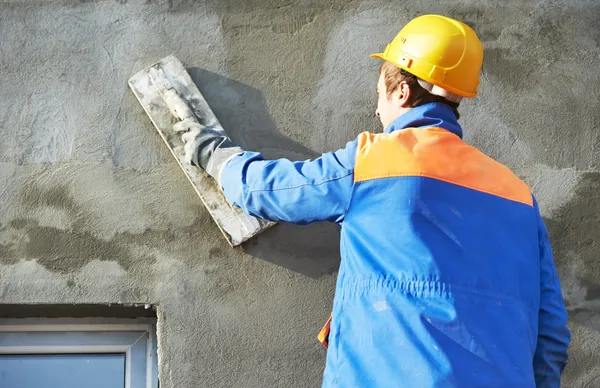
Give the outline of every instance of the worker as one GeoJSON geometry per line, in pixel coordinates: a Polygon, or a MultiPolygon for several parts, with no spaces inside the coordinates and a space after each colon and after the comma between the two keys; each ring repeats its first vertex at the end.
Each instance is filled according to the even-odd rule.
{"type": "Polygon", "coordinates": [[[301,224],[327,220],[341,225],[341,260],[331,318],[319,336],[328,348],[322,387],[520,387],[559,387],[571,337],[563,299],[546,228],[533,193],[509,169],[463,141],[458,110],[462,98],[476,97],[484,49],[474,30],[462,22],[439,15],[423,15],[408,22],[383,52],[371,56],[382,60],[377,87],[378,101],[376,114],[384,128],[383,134],[362,133],[342,149],[309,161],[265,160],[260,153],[244,151],[233,143],[223,131],[189,122],[178,123],[174,129],[183,132],[187,160],[201,167],[217,180],[229,201],[251,215],[268,220],[301,224]]]}

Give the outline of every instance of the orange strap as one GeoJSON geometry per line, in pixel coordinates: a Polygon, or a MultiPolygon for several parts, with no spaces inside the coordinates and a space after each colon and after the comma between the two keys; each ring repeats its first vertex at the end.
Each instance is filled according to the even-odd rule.
{"type": "Polygon", "coordinates": [[[330,316],[326,323],[323,327],[319,333],[317,339],[318,337],[319,342],[326,348],[328,348],[328,339],[330,331],[330,326],[332,317],[330,314],[330,316]]]}

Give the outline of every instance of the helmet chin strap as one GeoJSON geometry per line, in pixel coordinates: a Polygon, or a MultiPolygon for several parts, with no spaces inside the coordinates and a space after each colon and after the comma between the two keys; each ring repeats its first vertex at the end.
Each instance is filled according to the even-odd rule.
{"type": "Polygon", "coordinates": [[[417,79],[419,85],[430,93],[434,95],[440,96],[451,102],[460,103],[463,97],[459,96],[433,84],[418,78],[417,79]]]}

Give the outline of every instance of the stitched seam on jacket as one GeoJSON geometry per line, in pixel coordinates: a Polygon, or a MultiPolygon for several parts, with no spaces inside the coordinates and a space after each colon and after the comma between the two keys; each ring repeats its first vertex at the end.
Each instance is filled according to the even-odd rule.
{"type": "Polygon", "coordinates": [[[402,280],[386,276],[387,277],[370,278],[365,280],[353,281],[348,281],[342,284],[341,296],[345,299],[354,296],[361,296],[369,292],[376,290],[394,290],[399,291],[406,295],[411,294],[418,298],[427,297],[436,297],[451,298],[453,293],[465,295],[472,294],[483,296],[489,298],[501,298],[510,300],[523,306],[529,311],[534,312],[533,310],[524,304],[513,295],[499,293],[478,289],[466,287],[437,280],[402,280]]]}
{"type": "Polygon", "coordinates": [[[462,187],[488,194],[516,202],[524,204],[528,206],[533,207],[533,203],[525,202],[513,196],[502,195],[498,192],[491,190],[486,190],[478,188],[468,185],[462,184],[454,180],[436,176],[433,174],[425,174],[421,172],[412,172],[411,171],[398,174],[390,174],[370,175],[362,176],[358,179],[355,175],[355,183],[358,183],[373,180],[386,178],[415,177],[421,177],[433,179],[456,185],[462,187]]]}
{"type": "Polygon", "coordinates": [[[340,317],[342,317],[344,308],[343,304],[340,304],[339,313],[336,319],[337,324],[336,333],[336,337],[332,339],[336,348],[336,353],[334,383],[337,386],[339,378],[340,356],[340,341],[341,325],[341,321],[340,317]]]}
{"type": "Polygon", "coordinates": [[[267,187],[259,188],[252,188],[247,184],[247,192],[249,193],[265,191],[272,191],[289,190],[309,186],[319,186],[333,181],[340,180],[349,176],[353,174],[355,170],[346,170],[345,175],[332,177],[317,183],[317,182],[306,183],[292,186],[286,186],[274,188],[265,188],[267,187]]]}
{"type": "MultiPolygon", "coordinates": [[[[356,180],[354,175],[353,179],[352,186],[350,194],[350,199],[349,197],[348,202],[345,208],[344,215],[343,219],[345,219],[350,209],[350,207],[352,203],[356,189],[356,180]]],[[[359,150],[358,147],[358,143],[357,146],[355,153],[355,165],[356,163],[356,154],[357,156],[359,150]]],[[[354,168],[352,171],[353,171],[354,174],[354,168]]]]}

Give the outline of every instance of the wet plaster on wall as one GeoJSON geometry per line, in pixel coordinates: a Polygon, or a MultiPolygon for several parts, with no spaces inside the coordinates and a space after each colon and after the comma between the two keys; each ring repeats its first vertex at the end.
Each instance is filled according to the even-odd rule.
{"type": "Polygon", "coordinates": [[[460,18],[478,30],[486,49],[480,97],[461,106],[466,140],[515,169],[535,192],[549,227],[574,333],[572,360],[564,377],[564,386],[592,386],[600,374],[596,352],[599,342],[597,230],[600,212],[596,204],[600,84],[596,70],[600,61],[599,8],[595,1],[509,1],[504,3],[439,1],[404,2],[366,1],[102,1],[0,1],[0,98],[3,102],[0,112],[0,234],[0,303],[149,303],[158,305],[161,385],[167,387],[311,387],[320,385],[324,353],[313,337],[329,313],[337,263],[337,227],[325,224],[306,227],[278,226],[239,249],[229,249],[125,84],[131,73],[173,52],[181,59],[234,140],[271,157],[284,156],[297,160],[341,147],[361,131],[381,129],[375,117],[374,87],[379,63],[367,56],[382,49],[403,23],[422,12],[437,12],[460,18]]]}
{"type": "MultiPolygon", "coordinates": [[[[334,279],[333,275],[316,280],[226,247],[224,240],[127,87],[126,80],[135,71],[173,52],[185,63],[201,66],[204,71],[223,74],[225,53],[221,35],[220,18],[201,3],[163,2],[50,2],[0,3],[0,32],[3,36],[0,98],[6,102],[0,110],[0,127],[4,140],[0,146],[0,279],[0,297],[3,303],[148,303],[158,305],[161,387],[314,386],[320,383],[324,353],[314,337],[327,316],[334,279]]],[[[285,258],[295,263],[297,257],[290,253],[285,258]]],[[[298,145],[305,154],[311,151],[298,145]]]]}
{"type": "Polygon", "coordinates": [[[571,348],[571,360],[564,377],[565,386],[595,386],[599,380],[597,350],[600,327],[598,323],[600,307],[598,300],[600,296],[600,262],[598,258],[598,231],[600,227],[600,204],[597,193],[600,186],[600,173],[589,171],[581,175],[570,199],[566,201],[546,219],[563,288],[563,292],[569,313],[571,327],[573,334],[573,342],[571,348]]]}
{"type": "MultiPolygon", "coordinates": [[[[515,7],[525,16],[517,16],[512,20],[495,19],[496,23],[504,23],[497,38],[486,45],[483,82],[491,86],[487,88],[488,98],[478,99],[477,103],[482,113],[491,109],[495,120],[512,129],[513,135],[507,138],[516,152],[527,152],[526,157],[554,168],[576,168],[580,170],[598,169],[598,146],[600,139],[597,127],[600,117],[598,100],[590,97],[600,95],[600,80],[597,74],[585,70],[597,63],[600,52],[600,39],[597,31],[600,20],[600,5],[596,2],[570,2],[544,1],[515,7]]],[[[490,125],[490,130],[477,132],[481,137],[494,133],[495,127],[490,125]]],[[[493,144],[492,153],[496,154],[504,148],[493,144]]],[[[482,22],[487,20],[486,13],[482,22]]]]}
{"type": "Polygon", "coordinates": [[[228,76],[260,90],[268,102],[269,114],[277,124],[275,130],[267,131],[247,125],[232,126],[233,136],[238,131],[243,134],[241,138],[253,137],[257,141],[271,143],[272,132],[280,132],[290,139],[318,152],[325,152],[344,144],[340,139],[346,137],[348,133],[341,133],[329,139],[331,130],[314,119],[323,113],[313,99],[314,91],[323,76],[323,61],[327,54],[327,44],[333,39],[330,34],[345,13],[345,7],[354,8],[352,3],[340,1],[309,1],[300,3],[277,1],[261,1],[259,6],[228,7],[221,2],[210,3],[213,10],[220,14],[224,41],[228,54],[225,64],[228,76]]]}

